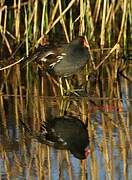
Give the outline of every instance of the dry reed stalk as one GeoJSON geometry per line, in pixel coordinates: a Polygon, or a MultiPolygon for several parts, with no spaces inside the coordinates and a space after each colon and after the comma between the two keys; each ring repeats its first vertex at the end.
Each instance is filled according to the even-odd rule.
{"type": "Polygon", "coordinates": [[[56,86],[59,87],[61,95],[65,93],[62,92],[65,90],[62,84],[62,79],[59,78],[59,84],[55,79],[55,78],[50,75],[50,74],[46,72],[46,74],[51,85],[53,92],[54,95],[57,96],[57,93],[56,86]]]}
{"type": "Polygon", "coordinates": [[[107,10],[108,13],[107,13],[107,16],[106,16],[106,22],[105,22],[105,25],[107,26],[108,23],[111,25],[112,15],[114,16],[114,7],[115,7],[115,0],[112,1],[109,7],[107,3],[108,9],[107,10]],[[113,14],[111,15],[111,14],[113,14]]]}
{"type": "MultiPolygon", "coordinates": [[[[6,115],[4,105],[4,98],[3,100],[4,96],[3,98],[2,94],[0,94],[0,110],[1,120],[4,122],[6,122],[6,115]]],[[[5,125],[5,127],[6,127],[6,126],[5,125]]]]}
{"type": "Polygon", "coordinates": [[[83,35],[85,30],[84,21],[84,0],[80,0],[80,20],[79,31],[79,35],[83,36],[81,35],[83,35]]]}
{"type": "Polygon", "coordinates": [[[52,178],[51,173],[51,165],[50,152],[50,147],[47,146],[47,154],[48,168],[48,176],[49,180],[52,178]]]}
{"type": "Polygon", "coordinates": [[[31,93],[30,84],[31,84],[30,81],[30,74],[29,67],[27,64],[26,69],[26,79],[25,77],[26,81],[26,86],[25,84],[26,90],[26,107],[28,107],[29,101],[29,94],[31,93]]]}
{"type": "Polygon", "coordinates": [[[91,172],[90,176],[91,176],[93,180],[97,180],[97,177],[99,177],[99,168],[96,157],[94,152],[91,153],[90,167],[90,174],[91,172]]]}
{"type": "Polygon", "coordinates": [[[87,113],[88,107],[87,103],[88,103],[83,97],[80,101],[81,105],[81,112],[80,110],[81,117],[81,119],[85,124],[87,116],[88,112],[87,113]]]}
{"type": "Polygon", "coordinates": [[[121,40],[124,27],[127,15],[127,0],[124,0],[123,5],[123,13],[122,18],[121,27],[118,37],[117,43],[120,43],[121,40]]]}
{"type": "Polygon", "coordinates": [[[96,0],[95,6],[93,14],[93,18],[96,26],[97,21],[99,17],[99,14],[101,6],[101,0],[96,0]]]}
{"type": "Polygon", "coordinates": [[[72,7],[70,10],[70,16],[69,20],[70,18],[69,23],[69,34],[70,42],[73,38],[73,36],[74,30],[73,32],[74,28],[74,25],[72,15],[73,17],[72,7]]]}
{"type": "Polygon", "coordinates": [[[94,135],[93,133],[92,124],[90,120],[90,116],[88,114],[88,120],[89,118],[88,125],[88,129],[90,144],[91,157],[90,164],[90,170],[91,174],[90,174],[93,180],[97,180],[95,179],[97,178],[99,173],[98,170],[99,170],[97,160],[96,162],[95,149],[93,142],[92,144],[94,135]]]}
{"type": "Polygon", "coordinates": [[[21,4],[21,0],[18,0],[18,5],[16,5],[16,0],[14,0],[14,10],[15,24],[15,35],[16,37],[18,42],[20,42],[20,34],[21,36],[20,31],[20,12],[21,4]]]}
{"type": "MultiPolygon", "coordinates": [[[[19,160],[18,156],[16,152],[13,152],[13,159],[15,163],[14,164],[14,169],[16,169],[16,174],[22,171],[22,168],[20,158],[19,160]]],[[[12,173],[12,175],[13,175],[13,174],[12,173]]]]}
{"type": "Polygon", "coordinates": [[[82,160],[80,165],[81,171],[81,178],[79,179],[83,180],[87,180],[86,172],[87,170],[86,164],[86,160],[83,161],[82,160]]]}
{"type": "Polygon", "coordinates": [[[28,174],[26,178],[29,179],[30,179],[30,174],[32,167],[33,155],[32,152],[28,158],[30,158],[26,160],[28,161],[24,160],[27,162],[27,166],[26,167],[29,173],[28,174]]]}
{"type": "MultiPolygon", "coordinates": [[[[6,18],[4,19],[4,27],[0,24],[0,30],[5,33],[4,34],[7,33],[7,35],[9,35],[9,37],[11,37],[15,42],[16,39],[15,36],[13,34],[11,34],[11,32],[8,31],[6,28],[7,25],[7,22],[6,21],[7,21],[7,15],[6,14],[4,16],[6,18]]],[[[7,11],[7,10],[6,10],[7,11]]],[[[7,12],[6,13],[7,13],[7,12]]]]}
{"type": "Polygon", "coordinates": [[[85,17],[86,20],[85,21],[86,26],[85,24],[85,30],[87,33],[86,34],[88,38],[88,39],[92,39],[95,40],[94,29],[95,31],[94,19],[92,15],[91,5],[90,4],[90,0],[87,0],[86,6],[85,17]]]}
{"type": "Polygon", "coordinates": [[[27,11],[25,6],[24,11],[26,17],[24,18],[25,20],[25,28],[24,35],[27,33],[29,37],[32,37],[32,30],[33,26],[32,28],[32,23],[34,16],[34,9],[32,13],[31,9],[32,3],[30,0],[28,3],[28,11],[27,11]],[[28,34],[27,32],[28,30],[28,34]]]}
{"type": "Polygon", "coordinates": [[[6,36],[6,33],[7,29],[6,31],[7,21],[7,6],[3,6],[0,10],[0,30],[2,38],[2,45],[4,42],[5,40],[5,42],[10,54],[12,54],[12,50],[11,49],[10,44],[6,36]],[[4,25],[2,27],[2,22],[4,16],[4,25]],[[4,15],[3,14],[4,11],[4,15]]]}
{"type": "MultiPolygon", "coordinates": [[[[46,160],[44,159],[44,154],[45,152],[43,151],[41,152],[41,149],[40,149],[39,154],[40,156],[39,156],[39,177],[40,177],[40,179],[44,179],[45,178],[45,175],[44,175],[45,173],[44,172],[46,172],[44,171],[44,160],[46,160]],[[43,153],[44,152],[44,153],[43,153]]],[[[41,148],[42,146],[40,146],[41,148]]]]}
{"type": "Polygon", "coordinates": [[[10,54],[12,54],[12,50],[9,42],[7,38],[3,32],[2,28],[1,30],[1,34],[3,38],[3,39],[5,42],[7,47],[10,54]]]}
{"type": "Polygon", "coordinates": [[[62,16],[61,20],[60,18],[60,23],[61,23],[66,37],[66,39],[69,44],[69,41],[70,43],[68,34],[67,29],[65,24],[64,17],[62,15],[62,9],[61,0],[57,0],[59,1],[59,6],[60,16],[62,16]]]}
{"type": "MultiPolygon", "coordinates": [[[[38,96],[34,91],[34,95],[30,95],[29,104],[30,108],[29,106],[30,110],[31,114],[32,112],[32,127],[34,132],[35,132],[39,129],[40,125],[39,122],[40,124],[39,117],[39,109],[38,100],[38,96]]],[[[34,90],[36,87],[35,88],[33,84],[33,92],[34,90]]]]}
{"type": "Polygon", "coordinates": [[[115,147],[115,140],[113,136],[113,127],[110,121],[108,123],[109,140],[110,142],[110,168],[111,180],[114,180],[115,174],[115,170],[114,167],[115,169],[114,160],[114,152],[113,151],[115,147]]]}
{"type": "Polygon", "coordinates": [[[107,134],[106,129],[107,129],[104,115],[102,113],[102,124],[103,138],[103,152],[105,163],[104,165],[107,173],[108,179],[111,179],[110,168],[110,161],[108,149],[107,141],[107,137],[106,132],[107,134]]]}
{"type": "Polygon", "coordinates": [[[14,105],[15,115],[16,127],[18,127],[19,123],[19,113],[18,100],[17,96],[18,94],[18,84],[17,84],[19,80],[20,79],[16,79],[18,78],[17,74],[18,76],[17,67],[16,69],[16,76],[15,77],[17,78],[14,78],[14,83],[13,81],[14,85],[13,83],[14,98],[14,105]]]}
{"type": "MultiPolygon", "coordinates": [[[[24,57],[20,59],[14,63],[13,63],[2,68],[0,68],[0,72],[1,71],[11,68],[9,67],[13,67],[15,65],[20,63],[20,62],[24,60],[24,57]]],[[[10,69],[7,74],[7,78],[10,72],[10,69]]]]}
{"type": "Polygon", "coordinates": [[[128,17],[128,13],[127,11],[126,18],[126,19],[124,23],[124,29],[122,35],[123,33],[123,44],[125,49],[127,49],[127,43],[128,45],[127,40],[127,25],[128,19],[127,21],[128,17]]]}
{"type": "Polygon", "coordinates": [[[16,126],[18,129],[19,125],[19,118],[18,105],[18,101],[17,94],[17,90],[15,89],[14,97],[15,95],[14,99],[15,97],[14,101],[15,115],[15,120],[16,126]]]}
{"type": "Polygon", "coordinates": [[[42,152],[40,153],[39,153],[41,165],[41,172],[43,179],[46,179],[46,172],[45,174],[46,170],[46,167],[44,163],[46,158],[47,158],[47,151],[45,150],[48,148],[44,145],[42,145],[41,144],[42,149],[41,147],[42,152]],[[43,146],[44,146],[46,147],[44,148],[43,146]]]}
{"type": "MultiPolygon", "coordinates": [[[[130,105],[131,107],[129,100],[128,101],[129,95],[129,89],[128,82],[125,78],[124,82],[124,86],[126,97],[126,105],[128,109],[129,107],[130,105]]],[[[127,119],[126,123],[127,121],[126,126],[129,127],[130,127],[130,121],[131,121],[129,117],[130,113],[128,110],[127,115],[127,119]]],[[[126,75],[126,74],[125,73],[125,75],[126,75]]]]}
{"type": "MultiPolygon", "coordinates": [[[[70,106],[71,106],[71,99],[70,101],[68,97],[67,99],[66,97],[64,106],[63,111],[63,115],[65,111],[68,112],[70,111],[70,112],[74,115],[75,112],[71,112],[70,106]]],[[[73,101],[73,103],[74,103],[74,102],[73,101]]],[[[76,106],[77,108],[77,105],[76,106]]]]}
{"type": "MultiPolygon", "coordinates": [[[[130,2],[129,1],[128,11],[129,17],[128,15],[129,19],[130,27],[132,27],[132,3],[130,2]]],[[[132,28],[130,28],[130,39],[132,39],[132,28]]]]}
{"type": "Polygon", "coordinates": [[[47,0],[43,1],[42,0],[43,6],[42,15],[41,28],[41,37],[43,37],[44,33],[44,32],[46,29],[48,25],[48,13],[47,8],[48,10],[47,3],[48,3],[47,0]]]}
{"type": "Polygon", "coordinates": [[[18,91],[20,95],[20,105],[19,112],[21,112],[22,119],[24,123],[24,104],[23,91],[22,83],[21,78],[21,73],[20,66],[18,66],[18,91]]]}
{"type": "Polygon", "coordinates": [[[127,176],[126,167],[127,158],[126,160],[126,145],[125,138],[126,140],[124,133],[122,129],[122,127],[120,127],[119,130],[119,134],[120,146],[122,155],[123,163],[123,174],[122,174],[125,180],[126,180],[127,176]]]}
{"type": "Polygon", "coordinates": [[[5,150],[3,150],[1,154],[1,156],[4,161],[4,167],[6,175],[7,180],[10,180],[11,175],[10,174],[10,169],[9,171],[10,167],[9,163],[10,165],[9,161],[8,156],[5,150]]]}
{"type": "Polygon", "coordinates": [[[52,25],[56,14],[59,6],[59,0],[57,0],[53,10],[52,13],[50,21],[47,29],[50,29],[52,25]]]}
{"type": "Polygon", "coordinates": [[[59,102],[59,106],[60,114],[58,115],[63,116],[64,114],[64,112],[65,108],[64,110],[65,104],[65,97],[63,95],[63,97],[59,102]]]}
{"type": "Polygon", "coordinates": [[[44,33],[47,34],[48,34],[51,29],[59,22],[62,17],[63,15],[64,17],[64,15],[72,6],[75,2],[77,0],[71,0],[67,6],[59,17],[52,23],[51,27],[48,28],[50,29],[46,29],[48,30],[44,33]]]}
{"type": "MultiPolygon", "coordinates": [[[[97,131],[97,129],[96,131],[97,127],[99,124],[98,125],[96,121],[95,123],[91,124],[92,129],[93,133],[93,138],[92,136],[93,139],[91,140],[95,143],[93,144],[96,144],[101,154],[102,150],[102,144],[100,144],[97,131]]],[[[92,121],[92,119],[89,120],[92,121]]],[[[97,121],[98,121],[98,120],[97,119],[97,121]]],[[[98,164],[98,166],[99,166],[99,165],[98,164]]]]}
{"type": "Polygon", "coordinates": [[[122,114],[120,114],[122,120],[122,124],[125,131],[127,140],[129,144],[131,153],[132,153],[132,149],[131,136],[130,127],[127,127],[125,121],[124,120],[124,116],[123,118],[122,114]]]}
{"type": "Polygon", "coordinates": [[[38,19],[38,0],[35,0],[34,5],[34,18],[33,31],[33,37],[34,43],[37,39],[37,33],[38,19]]]}
{"type": "Polygon", "coordinates": [[[36,80],[34,80],[33,89],[33,95],[32,100],[33,98],[33,106],[32,104],[33,108],[33,117],[32,115],[33,121],[33,130],[34,132],[39,129],[40,129],[40,124],[39,111],[40,113],[39,108],[39,96],[38,91],[39,93],[39,87],[38,89],[36,82],[37,84],[36,80]]]}
{"type": "MultiPolygon", "coordinates": [[[[40,111],[39,109],[40,113],[40,119],[42,122],[39,122],[40,126],[41,124],[44,120],[45,122],[47,118],[46,109],[47,108],[46,105],[47,105],[45,101],[45,100],[40,98],[39,101],[39,105],[40,109],[39,107],[40,111]]],[[[42,94],[42,96],[43,96],[43,95],[42,94]]],[[[39,129],[40,129],[40,128],[39,127],[39,129]]]]}
{"type": "Polygon", "coordinates": [[[95,70],[100,69],[98,68],[104,64],[104,63],[113,52],[117,50],[118,51],[120,47],[119,44],[115,44],[115,45],[107,55],[108,56],[104,56],[106,57],[95,67],[95,70]]]}
{"type": "Polygon", "coordinates": [[[52,77],[47,73],[48,79],[50,82],[52,87],[53,93],[56,97],[57,95],[56,87],[55,86],[56,84],[59,88],[59,83],[52,77]],[[54,84],[55,84],[55,85],[54,85],[54,84]]]}
{"type": "Polygon", "coordinates": [[[62,81],[62,77],[59,77],[59,82],[60,92],[61,96],[64,96],[63,85],[62,81]]]}
{"type": "MultiPolygon", "coordinates": [[[[105,79],[102,78],[104,76],[104,71],[102,69],[101,73],[101,77],[99,77],[103,79],[102,80],[101,85],[102,83],[101,91],[100,89],[102,97],[106,97],[106,88],[105,90],[106,86],[105,83],[105,79]]],[[[103,106],[105,106],[104,103],[106,101],[103,101],[103,106]]]]}
{"type": "Polygon", "coordinates": [[[42,96],[46,96],[46,80],[43,76],[41,79],[41,94],[42,96]]]}
{"type": "Polygon", "coordinates": [[[26,47],[26,54],[27,58],[29,55],[29,51],[28,38],[29,34],[28,33],[28,24],[27,13],[26,8],[24,8],[25,16],[25,31],[26,39],[25,37],[26,47]]]}
{"type": "Polygon", "coordinates": [[[66,77],[65,81],[67,89],[67,92],[72,92],[72,89],[70,80],[68,81],[66,77]]]}
{"type": "MultiPolygon", "coordinates": [[[[130,127],[126,125],[126,122],[124,121],[124,117],[121,113],[120,116],[121,120],[120,120],[122,123],[124,130],[126,134],[127,141],[129,142],[130,150],[132,153],[132,146],[130,132],[130,128],[129,130],[130,127]]],[[[120,108],[123,109],[123,101],[122,103],[119,99],[118,104],[119,110],[120,108]]],[[[117,90],[117,96],[120,97],[120,92],[118,87],[117,90]]]]}
{"type": "Polygon", "coordinates": [[[105,42],[105,28],[106,14],[106,9],[107,1],[104,1],[103,6],[103,10],[102,14],[103,14],[101,28],[101,32],[100,36],[101,40],[100,43],[101,49],[103,49],[105,42]]]}
{"type": "Polygon", "coordinates": [[[5,0],[1,0],[0,3],[1,6],[4,6],[5,2],[5,0]]]}
{"type": "Polygon", "coordinates": [[[111,66],[110,69],[107,65],[106,67],[106,71],[108,76],[108,88],[109,94],[108,92],[109,96],[110,97],[112,98],[113,96],[113,80],[111,74],[111,66]]]}
{"type": "Polygon", "coordinates": [[[88,41],[86,37],[85,37],[88,47],[88,49],[89,53],[92,66],[93,70],[95,70],[96,69],[94,60],[92,52],[90,48],[89,42],[88,41]]]}
{"type": "Polygon", "coordinates": [[[8,95],[10,94],[9,89],[8,80],[11,70],[9,69],[10,70],[5,70],[4,68],[3,75],[4,79],[2,85],[2,91],[5,85],[5,94],[9,94],[8,95]]]}
{"type": "Polygon", "coordinates": [[[2,24],[1,26],[2,21],[1,23],[2,17],[2,12],[4,9],[5,14],[4,12],[4,19],[3,32],[5,36],[7,24],[7,6],[4,6],[0,11],[0,24],[2,29],[2,24]]]}
{"type": "Polygon", "coordinates": [[[100,93],[99,84],[99,79],[97,79],[96,82],[95,86],[96,85],[95,89],[96,87],[96,91],[97,97],[101,97],[100,93]]]}
{"type": "MultiPolygon", "coordinates": [[[[42,178],[42,165],[41,161],[43,160],[41,156],[41,159],[39,159],[39,157],[35,157],[36,163],[36,168],[34,169],[37,169],[37,175],[41,180],[42,178]]],[[[40,152],[41,152],[40,149],[40,145],[38,145],[37,150],[37,156],[39,156],[40,152]]]]}
{"type": "Polygon", "coordinates": [[[1,119],[1,123],[4,129],[4,134],[8,139],[9,137],[8,133],[7,124],[6,113],[4,105],[4,99],[2,98],[4,98],[1,94],[0,96],[0,111],[1,119]]]}

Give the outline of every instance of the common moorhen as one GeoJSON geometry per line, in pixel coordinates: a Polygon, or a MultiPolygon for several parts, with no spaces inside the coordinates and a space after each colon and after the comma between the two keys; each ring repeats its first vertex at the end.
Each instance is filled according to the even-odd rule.
{"type": "Polygon", "coordinates": [[[75,117],[71,116],[59,116],[61,117],[57,117],[50,119],[48,119],[42,126],[41,131],[44,137],[46,144],[53,146],[57,149],[66,149],[70,151],[75,157],[79,159],[86,159],[90,151],[89,150],[89,141],[87,127],[87,123],[85,124],[79,119],[75,117]]]}
{"type": "Polygon", "coordinates": [[[81,36],[79,37],[68,44],[66,44],[54,46],[51,44],[39,47],[36,51],[32,56],[27,59],[29,59],[28,61],[30,62],[34,60],[41,61],[43,61],[47,69],[52,71],[53,70],[58,76],[63,77],[72,76],[70,75],[75,74],[85,66],[89,58],[88,48],[87,50],[88,45],[86,39],[83,37],[81,36]]]}

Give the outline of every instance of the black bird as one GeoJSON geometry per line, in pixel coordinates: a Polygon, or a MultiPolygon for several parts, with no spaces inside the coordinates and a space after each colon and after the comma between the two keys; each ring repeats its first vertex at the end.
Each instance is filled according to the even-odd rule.
{"type": "Polygon", "coordinates": [[[45,121],[41,129],[42,134],[41,137],[44,136],[45,142],[45,143],[54,147],[57,149],[66,149],[70,151],[75,157],[79,159],[86,159],[90,151],[89,148],[89,141],[87,127],[87,121],[85,125],[80,119],[72,116],[59,116],[61,117],[57,117],[50,119],[48,119],[46,123],[45,121]]]}
{"type": "Polygon", "coordinates": [[[39,61],[43,61],[48,71],[53,70],[58,76],[63,77],[72,76],[70,75],[75,74],[79,71],[82,70],[88,61],[89,57],[88,49],[88,45],[86,39],[83,37],[81,36],[76,39],[75,39],[68,44],[66,44],[54,46],[51,44],[43,46],[40,46],[32,56],[28,58],[29,63],[30,62],[35,60],[39,62],[39,61]]]}

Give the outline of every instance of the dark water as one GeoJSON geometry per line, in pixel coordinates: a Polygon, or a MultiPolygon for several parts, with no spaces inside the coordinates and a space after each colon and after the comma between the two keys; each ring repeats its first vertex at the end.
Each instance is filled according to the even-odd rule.
{"type": "MultiPolygon", "coordinates": [[[[131,179],[132,175],[132,129],[131,114],[132,104],[131,100],[128,101],[124,96],[122,101],[118,100],[104,100],[102,105],[96,106],[90,102],[88,97],[67,99],[48,97],[32,97],[27,100],[26,97],[21,97],[1,96],[1,109],[0,132],[0,176],[2,180],[9,179],[51,179],[55,180],[60,179],[72,179],[76,180],[85,179],[131,179]],[[20,121],[21,118],[30,128],[34,132],[39,132],[41,122],[47,119],[48,115],[51,114],[55,117],[63,113],[64,105],[67,109],[68,113],[85,120],[87,115],[89,119],[88,130],[90,141],[90,150],[91,152],[87,159],[82,161],[76,158],[67,150],[57,150],[42,143],[30,135],[28,131],[26,131],[20,121]],[[121,102],[121,106],[117,108],[117,102],[121,102]],[[113,103],[116,102],[116,107],[113,103]]],[[[101,100],[97,99],[93,101],[98,104],[101,100]]]]}

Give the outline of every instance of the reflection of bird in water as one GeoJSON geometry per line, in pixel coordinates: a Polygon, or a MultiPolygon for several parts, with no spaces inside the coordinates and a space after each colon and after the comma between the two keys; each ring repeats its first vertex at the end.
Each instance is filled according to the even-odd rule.
{"type": "Polygon", "coordinates": [[[87,127],[87,121],[85,125],[80,119],[79,119],[72,116],[59,116],[61,117],[57,117],[50,119],[48,119],[46,123],[45,121],[41,129],[42,134],[41,139],[44,135],[45,143],[54,147],[57,149],[66,149],[70,151],[75,157],[79,159],[86,159],[90,151],[89,148],[89,143],[87,127]]]}

